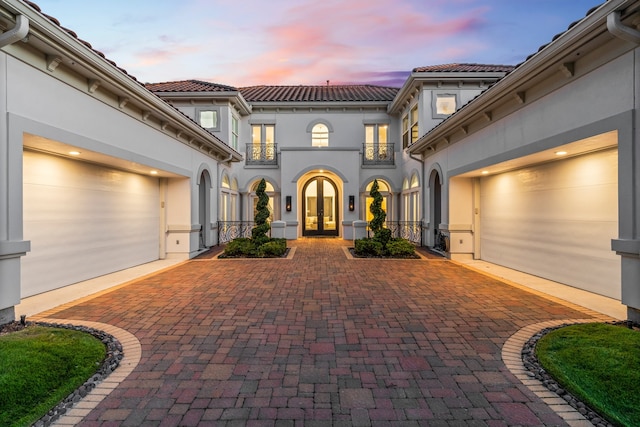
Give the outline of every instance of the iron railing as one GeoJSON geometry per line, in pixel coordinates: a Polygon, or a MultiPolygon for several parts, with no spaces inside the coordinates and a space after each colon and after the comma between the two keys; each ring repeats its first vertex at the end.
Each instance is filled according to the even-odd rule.
{"type": "Polygon", "coordinates": [[[277,150],[277,144],[260,144],[246,143],[246,154],[245,159],[246,165],[278,165],[277,150]]]}
{"type": "MultiPolygon", "coordinates": [[[[383,227],[390,229],[394,238],[403,238],[418,246],[422,246],[422,221],[386,221],[383,227]]],[[[373,237],[373,233],[367,224],[367,229],[368,237],[373,237]]]]}
{"type": "Polygon", "coordinates": [[[395,160],[394,143],[365,143],[363,146],[363,155],[362,159],[363,165],[395,165],[395,160]]]}
{"type": "Polygon", "coordinates": [[[225,244],[236,238],[242,237],[247,238],[251,238],[251,231],[256,224],[252,221],[218,221],[218,244],[225,244]]]}

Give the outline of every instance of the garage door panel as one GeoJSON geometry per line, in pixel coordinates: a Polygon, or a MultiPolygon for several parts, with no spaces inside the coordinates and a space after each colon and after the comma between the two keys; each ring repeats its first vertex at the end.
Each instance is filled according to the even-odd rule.
{"type": "Polygon", "coordinates": [[[158,259],[159,235],[159,193],[157,179],[128,173],[76,161],[49,156],[39,153],[24,152],[24,238],[31,241],[31,251],[23,258],[22,269],[23,296],[32,295],[158,259]],[[48,176],[43,170],[50,171],[48,176]]]}
{"type": "Polygon", "coordinates": [[[611,241],[618,234],[617,201],[617,169],[611,165],[611,158],[617,158],[616,150],[602,152],[490,177],[481,181],[481,259],[614,298],[620,298],[620,258],[610,249],[611,241]]]}

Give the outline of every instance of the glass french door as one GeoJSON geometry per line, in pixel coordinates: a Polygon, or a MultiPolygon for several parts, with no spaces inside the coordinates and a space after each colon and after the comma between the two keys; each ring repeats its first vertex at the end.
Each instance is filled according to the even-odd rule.
{"type": "Polygon", "coordinates": [[[321,177],[316,177],[307,182],[303,189],[303,210],[304,216],[303,225],[303,236],[314,236],[318,235],[327,236],[338,236],[338,193],[337,188],[333,182],[327,178],[321,177]]]}

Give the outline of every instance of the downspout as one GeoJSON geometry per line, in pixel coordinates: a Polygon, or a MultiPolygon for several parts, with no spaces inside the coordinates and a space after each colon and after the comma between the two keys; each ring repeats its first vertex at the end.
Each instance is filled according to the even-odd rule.
{"type": "Polygon", "coordinates": [[[29,30],[29,19],[21,15],[16,15],[16,22],[14,27],[0,35],[0,48],[14,43],[20,40],[25,38],[28,34],[29,30]]]}
{"type": "Polygon", "coordinates": [[[640,44],[640,31],[628,26],[624,25],[621,21],[621,11],[614,11],[607,16],[607,28],[610,33],[615,36],[619,38],[636,44],[640,44]]]}

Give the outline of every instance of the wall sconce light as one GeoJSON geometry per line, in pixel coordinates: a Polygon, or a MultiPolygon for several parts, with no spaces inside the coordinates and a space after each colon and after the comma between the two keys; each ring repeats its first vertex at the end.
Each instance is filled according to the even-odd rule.
{"type": "Polygon", "coordinates": [[[287,212],[290,212],[292,210],[291,197],[292,196],[286,196],[285,208],[287,212]]]}
{"type": "Polygon", "coordinates": [[[349,202],[348,207],[349,211],[354,211],[355,209],[355,196],[351,195],[349,197],[349,202]]]}

